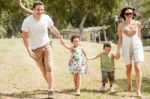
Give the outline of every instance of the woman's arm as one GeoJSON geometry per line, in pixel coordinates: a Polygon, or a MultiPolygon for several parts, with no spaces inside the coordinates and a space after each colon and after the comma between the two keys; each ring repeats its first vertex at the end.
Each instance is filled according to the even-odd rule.
{"type": "Polygon", "coordinates": [[[114,54],[113,55],[114,59],[119,59],[120,58],[120,54],[118,53],[114,54]]]}
{"type": "Polygon", "coordinates": [[[141,34],[141,24],[138,20],[137,22],[138,30],[138,35],[140,39],[142,39],[141,34]]]}
{"type": "Polygon", "coordinates": [[[117,53],[120,53],[120,51],[122,44],[122,24],[119,24],[118,27],[118,40],[117,53]]]}

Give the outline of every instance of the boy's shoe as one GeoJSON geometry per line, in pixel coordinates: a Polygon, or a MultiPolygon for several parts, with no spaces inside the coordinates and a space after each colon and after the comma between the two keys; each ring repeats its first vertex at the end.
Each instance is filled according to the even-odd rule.
{"type": "Polygon", "coordinates": [[[53,98],[54,90],[50,89],[48,91],[48,96],[49,98],[53,98]]]}
{"type": "Polygon", "coordinates": [[[110,93],[114,93],[115,92],[114,87],[110,87],[109,92],[110,93]]]}
{"type": "Polygon", "coordinates": [[[99,90],[100,92],[104,92],[105,90],[105,86],[101,86],[99,90]]]}

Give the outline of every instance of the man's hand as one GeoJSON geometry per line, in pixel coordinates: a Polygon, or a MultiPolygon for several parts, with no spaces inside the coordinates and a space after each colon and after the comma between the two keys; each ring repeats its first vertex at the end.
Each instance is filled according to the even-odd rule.
{"type": "Polygon", "coordinates": [[[35,54],[32,50],[28,50],[30,57],[36,60],[37,59],[35,54]]]}

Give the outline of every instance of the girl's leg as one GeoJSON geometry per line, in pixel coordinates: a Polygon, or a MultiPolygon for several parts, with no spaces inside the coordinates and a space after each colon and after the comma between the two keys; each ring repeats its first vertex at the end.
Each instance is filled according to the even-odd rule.
{"type": "Polygon", "coordinates": [[[141,95],[141,87],[142,77],[141,66],[141,62],[136,62],[138,63],[134,63],[135,67],[134,66],[135,70],[135,74],[136,80],[137,94],[140,95],[141,95]]]}
{"type": "Polygon", "coordinates": [[[130,65],[126,65],[126,73],[128,84],[128,91],[131,91],[132,90],[132,86],[131,75],[132,68],[132,64],[128,64],[130,65]]]}
{"type": "Polygon", "coordinates": [[[73,74],[73,78],[75,87],[75,91],[77,88],[77,75],[75,74],[73,74]]]}
{"type": "Polygon", "coordinates": [[[77,95],[80,95],[80,89],[81,81],[81,77],[80,73],[75,74],[77,75],[77,95]]]}

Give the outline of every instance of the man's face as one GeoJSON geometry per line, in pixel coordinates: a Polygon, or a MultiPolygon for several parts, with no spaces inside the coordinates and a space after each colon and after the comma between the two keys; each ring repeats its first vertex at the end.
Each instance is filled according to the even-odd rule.
{"type": "Polygon", "coordinates": [[[33,10],[35,15],[40,16],[44,13],[44,6],[42,5],[36,5],[34,9],[33,10]]]}

